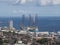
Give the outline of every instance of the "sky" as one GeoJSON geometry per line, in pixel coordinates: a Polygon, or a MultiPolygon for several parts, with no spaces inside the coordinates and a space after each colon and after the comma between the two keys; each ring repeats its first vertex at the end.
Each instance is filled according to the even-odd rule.
{"type": "Polygon", "coordinates": [[[42,16],[60,16],[60,0],[0,0],[0,17],[18,17],[24,15],[28,16],[30,14],[33,16],[37,14],[37,15],[42,16]]]}

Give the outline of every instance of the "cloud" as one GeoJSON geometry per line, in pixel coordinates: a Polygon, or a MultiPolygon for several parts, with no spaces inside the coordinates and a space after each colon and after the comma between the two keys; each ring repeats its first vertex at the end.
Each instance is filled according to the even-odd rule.
{"type": "Polygon", "coordinates": [[[43,5],[56,5],[60,4],[60,0],[40,0],[40,4],[43,5]]]}
{"type": "Polygon", "coordinates": [[[13,10],[14,15],[15,14],[17,14],[24,13],[22,14],[31,13],[29,11],[23,10],[13,10]]]}
{"type": "Polygon", "coordinates": [[[53,0],[53,4],[60,4],[60,0],[53,0]]]}
{"type": "Polygon", "coordinates": [[[21,4],[25,4],[26,2],[26,0],[21,0],[21,4]]]}
{"type": "Polygon", "coordinates": [[[27,0],[31,2],[35,0],[27,0]]]}
{"type": "Polygon", "coordinates": [[[15,4],[28,4],[26,3],[32,4],[30,3],[36,1],[34,0],[16,0],[15,4]]]}
{"type": "Polygon", "coordinates": [[[31,4],[28,2],[32,2],[32,5],[34,1],[36,5],[38,2],[38,4],[43,6],[48,5],[55,5],[60,4],[60,0],[16,0],[16,3],[23,4],[27,4],[27,3],[31,4]]]}
{"type": "Polygon", "coordinates": [[[26,2],[26,0],[16,0],[16,5],[17,3],[21,4],[25,4],[26,2]]]}
{"type": "Polygon", "coordinates": [[[44,6],[47,5],[56,5],[60,4],[60,0],[0,0],[1,3],[1,1],[4,2],[9,2],[13,4],[20,4],[18,5],[23,4],[27,4],[28,2],[28,5],[32,3],[33,4],[34,3],[35,4],[39,3],[38,4],[43,6],[44,4],[44,6]]]}
{"type": "Polygon", "coordinates": [[[52,0],[40,0],[40,5],[48,5],[51,1],[52,0]]]}

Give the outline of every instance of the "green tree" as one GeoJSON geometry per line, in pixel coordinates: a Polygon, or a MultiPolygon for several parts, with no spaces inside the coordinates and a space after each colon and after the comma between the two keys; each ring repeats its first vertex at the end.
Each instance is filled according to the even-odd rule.
{"type": "Polygon", "coordinates": [[[8,43],[8,40],[4,40],[4,43],[8,43]]]}
{"type": "Polygon", "coordinates": [[[3,45],[3,41],[1,37],[0,40],[0,45],[3,45]]]}
{"type": "Polygon", "coordinates": [[[39,40],[36,41],[41,44],[46,44],[44,43],[48,42],[48,40],[44,38],[43,38],[39,40]]]}

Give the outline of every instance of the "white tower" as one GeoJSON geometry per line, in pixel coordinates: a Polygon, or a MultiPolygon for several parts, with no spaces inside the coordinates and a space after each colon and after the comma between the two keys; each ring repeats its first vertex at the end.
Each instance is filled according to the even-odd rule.
{"type": "Polygon", "coordinates": [[[10,29],[13,28],[13,21],[11,19],[9,23],[11,23],[9,25],[10,29]]]}
{"type": "Polygon", "coordinates": [[[36,28],[36,37],[38,37],[38,28],[36,28]]]}

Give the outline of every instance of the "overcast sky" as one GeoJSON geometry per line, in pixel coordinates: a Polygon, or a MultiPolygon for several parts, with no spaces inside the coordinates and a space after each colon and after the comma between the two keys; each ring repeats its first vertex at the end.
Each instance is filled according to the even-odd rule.
{"type": "Polygon", "coordinates": [[[6,17],[10,16],[14,16],[12,17],[16,16],[20,16],[24,14],[27,16],[30,14],[34,15],[37,14],[40,16],[60,16],[60,0],[0,0],[0,18],[2,16],[3,17],[8,16],[6,17]]]}

